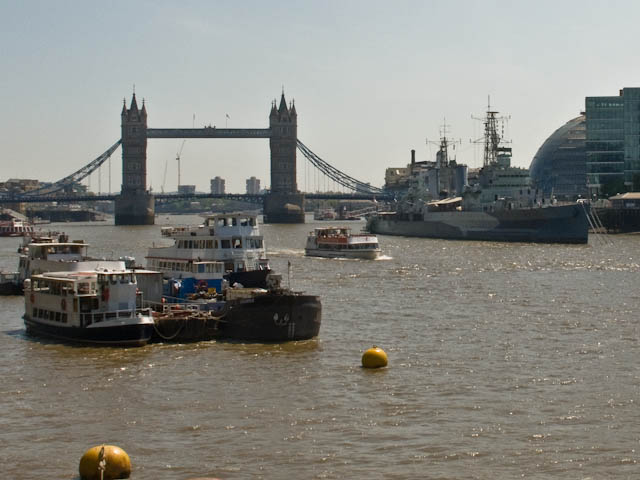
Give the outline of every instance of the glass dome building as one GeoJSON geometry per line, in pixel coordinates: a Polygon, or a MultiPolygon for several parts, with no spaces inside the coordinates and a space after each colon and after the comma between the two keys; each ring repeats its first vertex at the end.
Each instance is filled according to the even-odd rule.
{"type": "Polygon", "coordinates": [[[530,174],[533,185],[542,191],[547,196],[554,195],[558,198],[565,199],[574,199],[579,196],[588,197],[588,190],[586,184],[586,115],[581,114],[556,130],[541,146],[534,157],[530,166],[530,174]]]}

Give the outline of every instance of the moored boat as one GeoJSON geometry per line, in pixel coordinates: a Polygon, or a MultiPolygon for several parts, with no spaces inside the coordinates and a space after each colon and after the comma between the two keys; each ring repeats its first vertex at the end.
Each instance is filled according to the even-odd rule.
{"type": "Polygon", "coordinates": [[[174,341],[181,342],[219,339],[254,342],[279,342],[308,340],[318,336],[321,324],[322,308],[320,298],[314,295],[308,295],[279,287],[279,275],[272,275],[268,276],[270,285],[268,289],[231,287],[225,288],[224,293],[204,295],[197,299],[178,303],[164,304],[161,311],[153,312],[156,328],[154,339],[158,341],[174,341]]]}
{"type": "Polygon", "coordinates": [[[589,204],[585,202],[558,202],[552,198],[543,198],[531,184],[529,170],[511,166],[511,148],[500,145],[501,138],[498,132],[496,112],[489,109],[485,122],[485,155],[483,167],[479,171],[473,184],[468,184],[466,167],[448,160],[446,136],[442,139],[436,162],[422,169],[418,169],[413,161],[409,168],[410,188],[392,212],[382,212],[371,215],[367,221],[366,228],[370,233],[446,239],[552,243],[587,243],[589,227],[589,204]]]}
{"type": "Polygon", "coordinates": [[[175,242],[170,246],[149,248],[147,257],[147,268],[162,272],[165,279],[164,296],[174,299],[184,299],[204,291],[213,293],[222,291],[225,280],[232,285],[237,283],[245,287],[265,287],[267,275],[271,272],[265,251],[264,240],[260,233],[257,213],[236,212],[207,215],[202,224],[193,226],[163,227],[161,231],[163,236],[170,238],[175,242]]]}
{"type": "Polygon", "coordinates": [[[154,330],[154,325],[151,310],[141,308],[143,301],[142,296],[137,287],[135,272],[130,270],[104,270],[51,272],[34,275],[24,283],[25,307],[24,321],[28,333],[64,341],[95,345],[116,346],[143,346],[150,340],[154,330]]]}
{"type": "Polygon", "coordinates": [[[305,248],[305,255],[330,258],[375,259],[379,257],[381,252],[376,235],[368,234],[352,234],[350,228],[334,226],[332,227],[320,227],[316,228],[308,235],[305,248]]]}

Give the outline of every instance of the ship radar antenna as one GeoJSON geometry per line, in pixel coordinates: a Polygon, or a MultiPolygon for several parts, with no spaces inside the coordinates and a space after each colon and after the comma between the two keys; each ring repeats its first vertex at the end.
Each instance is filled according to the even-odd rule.
{"type": "Polygon", "coordinates": [[[440,148],[436,154],[436,168],[445,167],[449,165],[449,159],[448,148],[451,144],[454,150],[456,144],[461,144],[461,140],[452,140],[446,136],[451,126],[446,123],[446,116],[443,120],[443,123],[440,127],[440,139],[436,141],[431,141],[427,138],[425,143],[436,145],[440,148]]]}

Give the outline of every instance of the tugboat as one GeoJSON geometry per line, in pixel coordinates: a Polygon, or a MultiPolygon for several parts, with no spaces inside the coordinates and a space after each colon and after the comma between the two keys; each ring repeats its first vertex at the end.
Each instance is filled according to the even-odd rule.
{"type": "Polygon", "coordinates": [[[308,340],[317,336],[320,330],[322,306],[318,296],[308,295],[281,287],[281,275],[269,274],[267,278],[267,288],[247,288],[226,286],[221,293],[209,293],[204,291],[178,303],[163,303],[161,310],[153,313],[156,326],[154,340],[184,342],[218,339],[255,342],[279,342],[308,340]]]}
{"type": "Polygon", "coordinates": [[[231,285],[239,284],[244,287],[265,288],[267,275],[271,272],[265,251],[264,240],[260,233],[257,213],[220,213],[206,216],[203,223],[195,226],[165,227],[161,228],[161,234],[174,240],[173,246],[149,248],[147,258],[147,269],[162,272],[165,282],[163,293],[167,299],[185,299],[189,296],[204,291],[213,293],[222,291],[223,281],[227,280],[231,285]]]}
{"type": "Polygon", "coordinates": [[[150,340],[154,331],[154,324],[150,309],[142,309],[142,297],[137,288],[135,271],[130,270],[104,270],[52,272],[34,275],[24,283],[25,307],[24,321],[28,333],[69,342],[77,342],[86,344],[112,346],[143,346],[150,340]]]}
{"type": "Polygon", "coordinates": [[[320,227],[315,229],[307,236],[305,251],[305,255],[329,258],[375,259],[379,257],[381,252],[376,235],[368,234],[352,234],[350,228],[346,227],[320,227]]]}
{"type": "Polygon", "coordinates": [[[489,107],[484,122],[485,127],[484,146],[484,164],[478,174],[476,183],[468,186],[466,168],[448,160],[446,136],[442,138],[435,165],[418,172],[413,159],[410,168],[410,186],[408,192],[399,202],[394,212],[379,212],[368,217],[366,228],[369,232],[379,234],[448,239],[515,242],[564,243],[584,244],[588,242],[589,218],[589,204],[584,202],[569,202],[561,204],[552,199],[541,198],[531,184],[528,170],[511,166],[512,148],[500,145],[501,137],[498,131],[498,113],[489,107]],[[460,180],[460,172],[464,178],[454,196],[446,195],[451,192],[448,184],[443,186],[443,179],[460,180]]]}

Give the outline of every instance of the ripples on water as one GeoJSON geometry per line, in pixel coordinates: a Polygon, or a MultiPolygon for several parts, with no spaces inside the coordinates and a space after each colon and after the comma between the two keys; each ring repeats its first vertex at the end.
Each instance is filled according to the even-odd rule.
{"type": "MultiPolygon", "coordinates": [[[[322,295],[323,323],[319,340],[272,345],[209,342],[181,345],[152,345],[136,349],[87,348],[62,345],[25,336],[21,317],[24,309],[22,298],[1,297],[0,330],[0,460],[6,479],[75,478],[80,457],[88,447],[105,442],[119,445],[131,455],[135,479],[185,479],[198,476],[233,478],[449,478],[638,478],[640,376],[638,334],[640,236],[615,236],[611,247],[593,241],[589,246],[506,244],[379,237],[385,257],[378,261],[341,261],[304,257],[303,248],[308,225],[268,225],[263,227],[272,264],[295,289],[322,295]],[[374,343],[385,349],[391,362],[387,369],[370,371],[360,368],[360,354],[374,343]]],[[[92,242],[93,254],[111,256],[131,254],[141,261],[152,242],[161,243],[160,224],[196,222],[196,217],[161,217],[153,227],[116,228],[108,224],[58,225],[73,237],[92,242]]],[[[15,268],[17,239],[0,239],[0,263],[5,270],[15,268]]]]}

